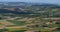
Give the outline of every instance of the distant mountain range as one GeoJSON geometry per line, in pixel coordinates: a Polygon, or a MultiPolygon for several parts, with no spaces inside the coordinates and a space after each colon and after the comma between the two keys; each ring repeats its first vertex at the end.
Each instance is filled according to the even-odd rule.
{"type": "Polygon", "coordinates": [[[56,8],[60,9],[60,6],[58,5],[53,4],[41,3],[32,3],[20,2],[0,2],[0,13],[5,13],[11,12],[19,14],[23,14],[21,13],[25,14],[36,13],[41,13],[39,12],[44,11],[45,13],[47,7],[48,10],[49,9],[54,9],[54,8],[58,9],[56,8]],[[37,11],[38,8],[39,11],[37,11]],[[3,11],[4,11],[5,12],[3,12],[3,11]]]}
{"type": "Polygon", "coordinates": [[[35,5],[46,6],[60,6],[60,5],[53,4],[43,3],[32,3],[20,2],[0,2],[0,6],[3,5],[7,6],[5,5],[9,6],[12,5],[10,6],[14,6],[17,5],[15,6],[24,5],[35,5]]]}

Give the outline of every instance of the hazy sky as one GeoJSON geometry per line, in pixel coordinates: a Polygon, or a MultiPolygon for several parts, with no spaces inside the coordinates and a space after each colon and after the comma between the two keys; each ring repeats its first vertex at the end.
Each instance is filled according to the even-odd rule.
{"type": "Polygon", "coordinates": [[[43,3],[49,3],[56,4],[60,4],[60,0],[0,0],[0,2],[32,2],[43,3]]]}

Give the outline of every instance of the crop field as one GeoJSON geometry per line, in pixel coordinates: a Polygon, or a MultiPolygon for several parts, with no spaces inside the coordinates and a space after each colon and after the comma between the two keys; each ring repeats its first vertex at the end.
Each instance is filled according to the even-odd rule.
{"type": "Polygon", "coordinates": [[[5,3],[0,3],[0,32],[60,32],[60,5],[48,4],[47,3],[45,4],[46,3],[41,4],[37,3],[39,4],[35,3],[31,3],[17,2],[6,2],[8,3],[3,2],[5,3]]]}

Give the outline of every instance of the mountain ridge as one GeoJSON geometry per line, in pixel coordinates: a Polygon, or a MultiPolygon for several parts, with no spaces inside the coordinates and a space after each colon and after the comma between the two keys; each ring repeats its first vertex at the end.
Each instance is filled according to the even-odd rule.
{"type": "MultiPolygon", "coordinates": [[[[6,9],[6,12],[8,10],[8,11],[17,12],[17,15],[18,13],[23,13],[24,14],[25,13],[25,14],[30,14],[30,13],[38,13],[40,11],[41,12],[41,11],[45,11],[47,7],[47,9],[53,9],[56,8],[56,9],[59,8],[60,9],[60,6],[54,4],[46,4],[44,3],[43,4],[41,3],[40,5],[39,3],[37,4],[37,3],[25,3],[25,2],[8,2],[9,3],[6,2],[1,4],[0,4],[0,10],[3,9],[5,11],[4,9],[6,9]],[[37,11],[37,7],[39,11],[37,11]],[[17,4],[18,3],[18,4],[17,4]]],[[[1,3],[1,2],[0,2],[1,3]]],[[[1,12],[1,11],[0,11],[1,12]]]]}

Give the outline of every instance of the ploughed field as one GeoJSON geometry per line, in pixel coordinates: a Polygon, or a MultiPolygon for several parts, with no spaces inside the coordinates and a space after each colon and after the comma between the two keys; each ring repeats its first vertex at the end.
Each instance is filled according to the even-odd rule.
{"type": "Polygon", "coordinates": [[[9,32],[7,31],[12,32],[27,32],[31,31],[29,32],[36,31],[40,31],[42,32],[47,31],[49,32],[54,31],[52,32],[58,31],[59,32],[59,26],[60,28],[59,24],[60,25],[59,19],[60,21],[60,18],[45,18],[35,17],[31,18],[33,17],[28,18],[30,17],[24,17],[26,18],[20,17],[21,18],[17,17],[14,17],[16,18],[12,20],[10,19],[11,20],[7,19],[9,20],[4,19],[3,21],[1,18],[0,23],[0,29],[2,29],[2,31],[6,31],[9,32]],[[3,30],[4,29],[6,30],[3,30]]]}

